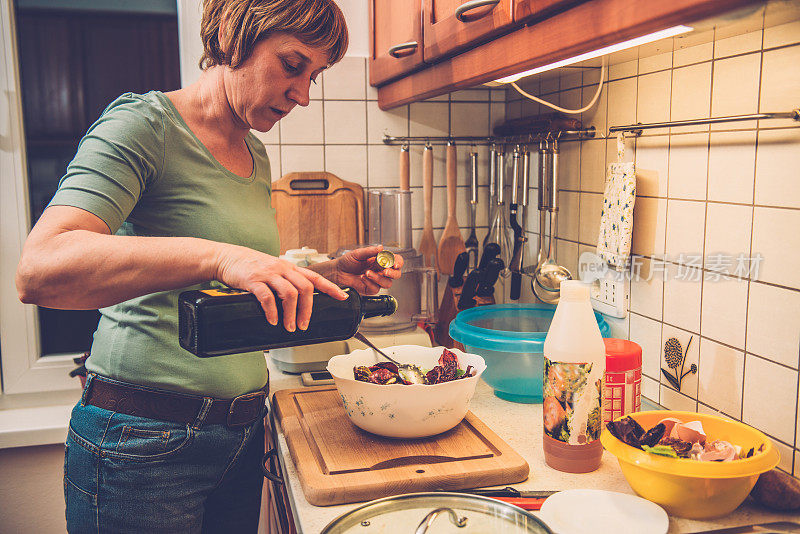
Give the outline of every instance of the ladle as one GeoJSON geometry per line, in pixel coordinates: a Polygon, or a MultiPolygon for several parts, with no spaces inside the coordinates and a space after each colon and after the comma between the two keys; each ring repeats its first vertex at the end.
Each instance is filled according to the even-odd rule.
{"type": "Polygon", "coordinates": [[[398,375],[403,379],[413,384],[425,384],[425,374],[417,365],[411,364],[402,364],[386,354],[377,347],[359,332],[356,332],[353,336],[353,338],[357,339],[388,360],[393,363],[398,367],[398,375]]]}
{"type": "Polygon", "coordinates": [[[552,161],[550,168],[549,184],[550,202],[549,208],[550,214],[550,233],[548,251],[548,256],[545,262],[537,267],[534,279],[533,290],[537,297],[544,302],[552,304],[558,303],[560,296],[560,286],[562,281],[573,279],[570,271],[564,267],[557,264],[555,260],[555,235],[558,206],[558,152],[557,139],[553,139],[550,149],[552,161]]]}
{"type": "MultiPolygon", "coordinates": [[[[550,153],[543,139],[539,145],[538,193],[539,231],[539,245],[537,257],[537,262],[533,272],[537,273],[546,260],[545,243],[544,245],[545,233],[546,215],[545,211],[548,203],[545,190],[545,178],[548,174],[551,163],[550,153]]],[[[535,280],[531,279],[532,285],[535,280]]]]}

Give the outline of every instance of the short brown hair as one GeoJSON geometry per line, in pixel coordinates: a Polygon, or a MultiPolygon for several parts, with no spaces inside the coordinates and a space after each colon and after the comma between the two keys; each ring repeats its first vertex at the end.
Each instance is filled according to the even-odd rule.
{"type": "Polygon", "coordinates": [[[336,63],[343,57],[348,45],[348,33],[344,16],[333,0],[204,0],[201,30],[204,51],[199,63],[201,70],[217,65],[226,65],[235,68],[248,58],[257,42],[275,33],[285,32],[293,35],[304,43],[327,51],[330,64],[336,63]]]}

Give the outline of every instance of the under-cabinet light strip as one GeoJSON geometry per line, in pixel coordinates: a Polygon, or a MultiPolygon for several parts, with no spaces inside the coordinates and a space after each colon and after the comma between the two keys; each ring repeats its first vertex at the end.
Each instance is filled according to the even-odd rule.
{"type": "Polygon", "coordinates": [[[566,59],[509,76],[495,80],[497,83],[510,83],[525,77],[568,65],[584,61],[602,56],[633,47],[692,31],[691,27],[679,25],[639,37],[611,45],[566,59]]]}

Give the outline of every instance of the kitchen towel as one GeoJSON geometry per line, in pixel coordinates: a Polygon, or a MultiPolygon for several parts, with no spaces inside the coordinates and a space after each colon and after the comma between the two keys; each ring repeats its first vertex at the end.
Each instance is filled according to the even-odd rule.
{"type": "Polygon", "coordinates": [[[605,185],[597,250],[597,254],[618,271],[626,270],[631,247],[633,223],[633,214],[636,192],[635,164],[631,162],[623,162],[624,156],[624,139],[621,133],[617,136],[617,162],[609,164],[605,185]]]}

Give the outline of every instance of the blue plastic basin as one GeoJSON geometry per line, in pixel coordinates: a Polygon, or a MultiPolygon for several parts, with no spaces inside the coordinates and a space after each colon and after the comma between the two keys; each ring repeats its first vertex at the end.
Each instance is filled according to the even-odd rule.
{"type": "MultiPolygon", "coordinates": [[[[504,304],[475,307],[460,312],[450,324],[449,333],[453,339],[463,344],[467,352],[478,354],[484,358],[487,368],[481,377],[494,389],[495,395],[502,399],[520,403],[542,403],[543,363],[543,349],[545,338],[555,311],[555,306],[540,304],[504,304]]],[[[594,312],[602,337],[610,337],[610,328],[600,313],[594,312]]]]}

